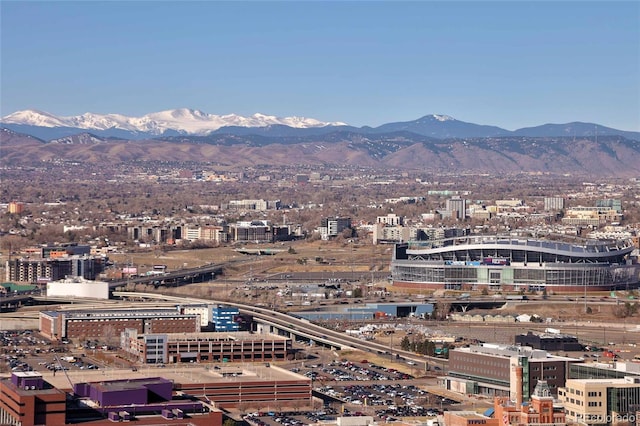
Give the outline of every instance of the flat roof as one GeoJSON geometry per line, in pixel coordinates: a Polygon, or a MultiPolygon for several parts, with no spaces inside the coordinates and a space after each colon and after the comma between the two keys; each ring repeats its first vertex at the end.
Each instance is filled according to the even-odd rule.
{"type": "MultiPolygon", "coordinates": [[[[625,378],[601,378],[599,379],[567,379],[567,382],[572,381],[570,382],[589,384],[606,384],[617,385],[626,384],[636,386],[639,384],[632,381],[629,381],[625,378]]],[[[632,379],[637,379],[637,377],[630,376],[634,378],[632,379]]]]}
{"type": "MultiPolygon", "coordinates": [[[[244,331],[240,331],[236,332],[205,332],[183,333],[152,333],[155,334],[166,334],[170,342],[191,341],[218,341],[222,340],[235,341],[246,341],[267,340],[290,340],[289,337],[272,334],[251,333],[244,331]]],[[[144,335],[138,334],[139,337],[144,335]]]]}
{"type": "Polygon", "coordinates": [[[64,314],[66,319],[83,319],[87,318],[96,319],[127,318],[148,318],[159,317],[168,318],[176,316],[181,317],[194,317],[198,314],[185,314],[181,313],[175,308],[153,308],[149,309],[116,309],[94,310],[76,310],[54,311],[43,311],[43,314],[54,316],[64,314]]]}
{"type": "Polygon", "coordinates": [[[17,377],[29,378],[33,378],[38,377],[38,378],[42,377],[42,374],[36,371],[27,371],[21,372],[23,371],[19,372],[12,372],[13,375],[17,377]]]}
{"type": "Polygon", "coordinates": [[[470,419],[487,419],[489,418],[485,416],[474,411],[451,411],[452,414],[456,416],[465,418],[470,419]]]}
{"type": "MultiPolygon", "coordinates": [[[[7,377],[0,379],[0,381],[3,381],[9,388],[13,389],[15,393],[26,396],[31,395],[56,394],[64,393],[61,389],[54,385],[48,386],[45,384],[44,388],[40,389],[25,389],[18,387],[14,385],[10,378],[7,377]]],[[[68,381],[67,383],[67,388],[69,388],[68,381]]]]}
{"type": "Polygon", "coordinates": [[[171,364],[162,369],[155,366],[137,366],[135,372],[130,369],[67,370],[68,380],[62,372],[58,372],[54,375],[51,371],[42,372],[43,378],[53,386],[60,389],[71,390],[70,380],[73,384],[88,382],[105,382],[113,380],[130,380],[150,378],[159,378],[186,385],[207,383],[208,384],[236,382],[253,382],[257,380],[274,381],[312,381],[307,377],[273,365],[266,367],[264,363],[255,364],[245,363],[198,363],[186,365],[171,364]]]}
{"type": "Polygon", "coordinates": [[[144,377],[133,379],[129,378],[120,380],[110,381],[102,381],[96,384],[96,386],[104,391],[115,391],[126,390],[139,389],[147,385],[157,384],[161,384],[172,383],[168,380],[160,377],[144,377]]]}
{"type": "Polygon", "coordinates": [[[477,345],[472,345],[469,347],[456,348],[455,351],[504,358],[509,358],[519,356],[526,356],[530,362],[561,361],[580,361],[579,358],[566,357],[550,354],[545,350],[535,349],[529,346],[507,345],[488,343],[477,345]]]}

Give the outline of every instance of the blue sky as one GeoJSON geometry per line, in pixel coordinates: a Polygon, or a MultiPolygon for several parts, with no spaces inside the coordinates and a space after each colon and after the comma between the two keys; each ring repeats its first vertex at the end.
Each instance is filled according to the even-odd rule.
{"type": "Polygon", "coordinates": [[[86,112],[137,115],[184,106],[211,113],[249,115],[257,112],[281,116],[297,115],[361,126],[412,120],[431,113],[446,114],[460,120],[512,129],[553,122],[587,121],[625,130],[640,130],[640,2],[553,1],[343,2],[212,2],[141,1],[14,2],[1,0],[0,115],[32,107],[59,115],[74,115],[86,112]]]}

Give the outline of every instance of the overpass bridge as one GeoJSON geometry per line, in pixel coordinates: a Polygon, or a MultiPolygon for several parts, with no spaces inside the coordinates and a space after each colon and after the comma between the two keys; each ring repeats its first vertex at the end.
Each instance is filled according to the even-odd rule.
{"type": "Polygon", "coordinates": [[[112,281],[109,284],[110,289],[116,289],[131,284],[140,284],[171,287],[200,282],[204,282],[214,280],[215,276],[222,273],[222,268],[230,262],[225,263],[210,264],[194,268],[182,269],[175,271],[161,274],[129,278],[112,281]]]}
{"type": "Polygon", "coordinates": [[[0,297],[0,312],[7,312],[14,311],[26,304],[29,304],[33,299],[32,295],[25,294],[23,295],[13,295],[4,297],[0,297]]]}
{"type": "Polygon", "coordinates": [[[306,319],[264,308],[232,302],[174,296],[151,293],[137,292],[126,292],[118,291],[113,293],[114,297],[144,299],[159,299],[178,303],[213,304],[222,304],[238,308],[241,314],[250,315],[261,327],[265,327],[267,331],[300,340],[307,340],[326,347],[339,350],[348,349],[355,349],[387,357],[391,360],[397,360],[412,361],[426,370],[430,365],[439,365],[444,370],[448,363],[446,359],[421,355],[395,348],[391,348],[379,343],[363,340],[345,333],[328,329],[312,323],[306,319]]]}

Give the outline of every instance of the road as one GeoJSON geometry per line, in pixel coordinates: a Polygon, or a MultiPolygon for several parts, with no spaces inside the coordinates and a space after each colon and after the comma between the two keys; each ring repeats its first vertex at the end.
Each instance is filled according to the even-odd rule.
{"type": "Polygon", "coordinates": [[[232,302],[224,302],[212,300],[163,295],[154,293],[130,292],[114,292],[114,297],[131,298],[159,299],[184,303],[211,304],[221,303],[237,307],[241,313],[250,315],[265,322],[274,324],[281,328],[294,334],[299,334],[305,337],[311,337],[316,343],[325,345],[352,348],[379,355],[388,356],[390,360],[413,361],[417,363],[417,368],[426,369],[427,363],[431,365],[438,365],[445,370],[448,360],[420,355],[395,348],[391,349],[385,345],[353,337],[342,332],[331,330],[312,323],[305,319],[296,317],[288,314],[264,308],[232,302]]]}

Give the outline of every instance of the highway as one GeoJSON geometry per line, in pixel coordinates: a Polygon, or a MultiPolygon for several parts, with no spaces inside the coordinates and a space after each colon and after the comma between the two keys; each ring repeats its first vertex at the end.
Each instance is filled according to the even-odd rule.
{"type": "Polygon", "coordinates": [[[307,339],[311,339],[316,343],[341,349],[356,349],[385,356],[395,360],[400,359],[416,362],[418,368],[426,369],[428,365],[437,365],[443,368],[448,364],[448,360],[440,358],[424,356],[384,345],[350,336],[344,333],[328,329],[314,324],[305,319],[297,317],[284,313],[264,308],[232,302],[173,296],[152,293],[132,292],[114,292],[114,297],[145,299],[158,299],[183,303],[187,302],[198,304],[222,304],[237,307],[241,314],[251,315],[262,323],[273,325],[284,331],[307,339]]]}
{"type": "Polygon", "coordinates": [[[175,286],[183,284],[189,284],[195,282],[200,282],[213,280],[216,274],[220,273],[224,267],[233,262],[245,261],[242,259],[238,260],[230,261],[224,263],[214,264],[210,264],[199,267],[186,269],[181,269],[177,271],[162,274],[128,278],[110,282],[109,287],[113,289],[124,286],[128,284],[152,284],[156,282],[160,285],[167,286],[175,286]]]}

